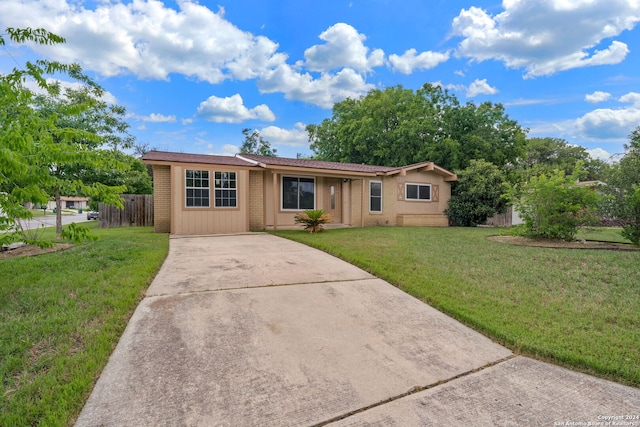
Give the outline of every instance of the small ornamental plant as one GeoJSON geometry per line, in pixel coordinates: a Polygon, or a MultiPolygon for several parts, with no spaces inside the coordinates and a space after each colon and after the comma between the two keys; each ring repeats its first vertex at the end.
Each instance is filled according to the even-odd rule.
{"type": "Polygon", "coordinates": [[[333,221],[331,215],[326,213],[322,210],[305,210],[304,212],[296,215],[295,218],[295,222],[303,225],[304,229],[310,233],[316,233],[324,231],[323,223],[325,224],[333,221]]]}

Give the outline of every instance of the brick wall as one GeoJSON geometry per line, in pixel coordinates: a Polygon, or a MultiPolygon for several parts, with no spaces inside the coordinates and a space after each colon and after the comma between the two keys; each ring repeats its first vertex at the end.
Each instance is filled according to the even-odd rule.
{"type": "Polygon", "coordinates": [[[250,230],[262,230],[265,228],[264,219],[264,171],[249,171],[249,222],[250,230]]]}
{"type": "Polygon", "coordinates": [[[155,232],[160,233],[171,232],[171,179],[170,166],[158,165],[153,165],[154,189],[154,228],[155,232]]]}
{"type": "Polygon", "coordinates": [[[448,226],[448,217],[444,214],[399,214],[398,217],[398,226],[423,226],[440,227],[444,227],[448,226]]]}

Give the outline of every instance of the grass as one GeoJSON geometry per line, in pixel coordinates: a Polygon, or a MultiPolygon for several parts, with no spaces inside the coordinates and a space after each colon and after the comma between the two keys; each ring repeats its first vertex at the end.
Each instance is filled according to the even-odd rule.
{"type": "MultiPolygon", "coordinates": [[[[51,210],[47,210],[45,211],[41,209],[31,209],[30,211],[31,213],[33,218],[37,218],[45,216],[50,217],[55,217],[56,214],[51,210]]],[[[63,208],[62,213],[63,216],[67,216],[74,215],[78,213],[78,209],[64,209],[63,208]]],[[[87,211],[89,209],[83,209],[83,212],[87,211]]]]}
{"type": "Polygon", "coordinates": [[[581,239],[620,243],[630,243],[630,241],[623,238],[621,234],[622,228],[618,227],[595,227],[593,228],[584,228],[580,229],[578,233],[577,238],[581,239]]]}
{"type": "Polygon", "coordinates": [[[640,386],[640,258],[640,252],[556,249],[515,246],[486,240],[497,230],[478,228],[441,228],[375,227],[355,229],[338,229],[319,234],[311,234],[300,231],[279,231],[273,233],[326,251],[366,270],[481,332],[515,352],[629,385],[640,386]]]}
{"type": "Polygon", "coordinates": [[[0,339],[0,371],[2,382],[0,389],[0,425],[14,426],[33,425],[62,426],[71,425],[83,406],[134,310],[168,252],[168,237],[163,234],[154,234],[152,228],[97,229],[97,223],[88,223],[94,234],[101,238],[97,241],[84,243],[67,250],[43,255],[0,260],[0,339]]]}

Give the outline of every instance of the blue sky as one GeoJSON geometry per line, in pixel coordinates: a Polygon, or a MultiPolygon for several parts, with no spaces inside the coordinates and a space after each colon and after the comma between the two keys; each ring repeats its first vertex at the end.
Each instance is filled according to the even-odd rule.
{"type": "Polygon", "coordinates": [[[131,130],[139,142],[161,150],[205,154],[234,154],[243,141],[242,128],[258,129],[283,158],[312,154],[304,127],[330,117],[332,104],[348,97],[363,96],[369,89],[398,85],[415,90],[427,82],[439,84],[453,92],[460,101],[503,103],[509,116],[529,130],[529,137],[557,137],[587,148],[594,157],[603,158],[622,152],[629,133],[640,124],[640,4],[639,0],[519,0],[489,1],[287,0],[160,1],[2,0],[0,4],[0,27],[43,27],[66,38],[67,43],[60,46],[8,46],[0,52],[0,72],[6,72],[27,60],[40,57],[67,62],[77,62],[107,90],[106,100],[126,107],[131,130]]]}

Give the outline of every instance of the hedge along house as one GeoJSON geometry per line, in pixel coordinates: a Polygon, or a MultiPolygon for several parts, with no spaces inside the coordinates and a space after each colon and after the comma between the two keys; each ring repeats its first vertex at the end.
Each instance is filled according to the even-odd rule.
{"type": "Polygon", "coordinates": [[[154,183],[154,231],[188,235],[233,233],[295,226],[295,215],[307,209],[321,209],[330,214],[336,223],[357,227],[379,225],[420,226],[448,226],[448,219],[444,212],[447,207],[451,192],[451,182],[457,179],[456,175],[430,162],[419,163],[403,167],[388,167],[240,154],[234,157],[151,151],[143,156],[142,160],[153,167],[154,183]]]}

